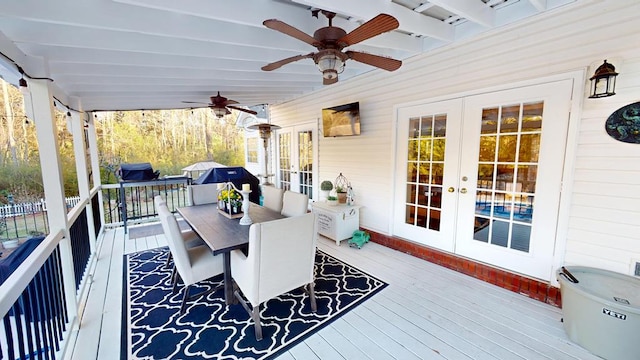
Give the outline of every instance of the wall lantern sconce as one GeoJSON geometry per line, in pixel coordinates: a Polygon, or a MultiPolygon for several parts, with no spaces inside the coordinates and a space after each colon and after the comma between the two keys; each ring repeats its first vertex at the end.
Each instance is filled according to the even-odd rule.
{"type": "Polygon", "coordinates": [[[23,78],[25,77],[21,77],[19,80],[19,89],[23,96],[25,96],[29,94],[29,90],[28,88],[27,81],[23,78]]]}
{"type": "Polygon", "coordinates": [[[21,76],[19,80],[19,90],[22,94],[24,96],[28,95],[30,93],[26,79],[24,77],[25,73],[23,69],[19,66],[17,66],[17,68],[21,76]]]}
{"type": "Polygon", "coordinates": [[[590,79],[591,83],[591,87],[590,94],[589,98],[598,98],[611,96],[615,95],[615,90],[616,78],[618,74],[615,70],[615,67],[611,64],[610,64],[604,59],[604,63],[597,68],[594,74],[590,79]]]}

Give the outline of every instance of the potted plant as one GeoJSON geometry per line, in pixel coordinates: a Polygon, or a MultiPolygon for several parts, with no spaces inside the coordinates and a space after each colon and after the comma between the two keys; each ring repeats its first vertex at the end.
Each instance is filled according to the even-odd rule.
{"type": "Polygon", "coordinates": [[[325,180],[324,182],[323,180],[320,186],[321,194],[321,199],[327,199],[328,201],[329,193],[333,188],[333,185],[331,181],[325,180]]]}
{"type": "Polygon", "coordinates": [[[236,190],[232,188],[233,189],[226,189],[219,191],[218,196],[218,206],[220,210],[227,214],[232,216],[241,214],[242,204],[242,198],[240,194],[236,190]]]}
{"type": "Polygon", "coordinates": [[[338,204],[338,198],[335,196],[331,196],[331,195],[327,197],[327,201],[328,205],[334,206],[338,204]]]}
{"type": "Polygon", "coordinates": [[[347,193],[347,189],[341,186],[337,186],[336,189],[338,201],[341,205],[342,204],[346,203],[347,193]]]}

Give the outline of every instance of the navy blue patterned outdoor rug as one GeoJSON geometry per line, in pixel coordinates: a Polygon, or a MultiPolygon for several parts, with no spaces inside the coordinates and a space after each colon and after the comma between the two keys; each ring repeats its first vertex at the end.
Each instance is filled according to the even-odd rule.
{"type": "MultiPolygon", "coordinates": [[[[168,251],[166,247],[125,255],[124,267],[123,320],[122,359],[268,359],[280,354],[336,319],[388,285],[387,284],[343,262],[320,251],[316,253],[316,287],[317,313],[311,312],[308,296],[301,288],[261,304],[263,341],[255,341],[254,326],[249,315],[240,304],[225,306],[222,288],[208,295],[189,302],[183,315],[178,315],[182,294],[182,286],[174,295],[171,285],[171,270],[164,268],[168,251]]],[[[221,275],[202,284],[198,291],[211,287],[216,287],[222,283],[221,275]]]]}

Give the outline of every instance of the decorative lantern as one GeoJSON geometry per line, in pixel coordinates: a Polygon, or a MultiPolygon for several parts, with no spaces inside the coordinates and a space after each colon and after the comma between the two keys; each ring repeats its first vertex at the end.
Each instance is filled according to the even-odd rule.
{"type": "Polygon", "coordinates": [[[337,178],[336,178],[334,183],[338,199],[338,202],[342,204],[346,203],[347,197],[347,192],[350,186],[350,184],[346,177],[345,177],[341,172],[337,178]]]}
{"type": "Polygon", "coordinates": [[[618,74],[615,70],[615,67],[611,64],[610,64],[604,59],[604,63],[597,68],[594,74],[590,79],[591,83],[591,89],[589,98],[598,98],[611,96],[615,95],[615,88],[616,78],[618,74]]]}

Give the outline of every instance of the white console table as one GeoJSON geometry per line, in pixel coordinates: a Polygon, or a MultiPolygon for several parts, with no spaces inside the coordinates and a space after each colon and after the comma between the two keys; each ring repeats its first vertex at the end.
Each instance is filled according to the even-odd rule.
{"type": "Polygon", "coordinates": [[[359,212],[360,206],[356,205],[349,206],[345,204],[331,205],[325,202],[316,202],[312,204],[313,212],[317,213],[318,233],[335,241],[339,247],[340,241],[351,238],[354,231],[359,229],[359,212]]]}

